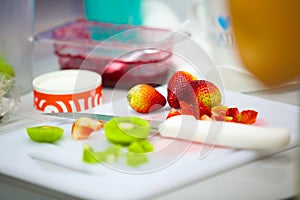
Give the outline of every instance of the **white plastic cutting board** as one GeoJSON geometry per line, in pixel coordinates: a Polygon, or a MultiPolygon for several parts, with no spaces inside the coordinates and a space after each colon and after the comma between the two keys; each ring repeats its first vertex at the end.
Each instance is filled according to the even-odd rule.
{"type": "MultiPolygon", "coordinates": [[[[180,141],[176,141],[153,136],[152,140],[156,148],[155,153],[149,155],[149,162],[137,168],[130,167],[125,164],[125,158],[120,158],[114,165],[88,165],[81,162],[81,155],[83,143],[79,141],[72,141],[70,133],[71,129],[71,120],[60,119],[42,123],[44,124],[61,126],[66,130],[62,139],[54,145],[50,144],[43,144],[32,142],[27,135],[25,129],[20,130],[0,136],[0,155],[1,159],[0,168],[1,173],[54,190],[86,199],[141,199],[154,197],[183,186],[248,163],[259,158],[276,153],[285,149],[269,152],[260,152],[228,149],[217,147],[212,147],[180,141]],[[46,160],[75,169],[74,170],[45,164],[29,156],[31,152],[44,155],[46,160]]],[[[257,125],[268,126],[282,126],[288,128],[292,134],[292,141],[288,148],[296,146],[299,130],[299,107],[284,104],[244,95],[237,93],[226,91],[223,95],[225,105],[237,107],[241,110],[246,109],[253,109],[259,111],[259,117],[257,125]]],[[[98,107],[92,111],[120,115],[136,114],[125,103],[124,98],[111,104],[106,104],[98,107]]],[[[85,141],[97,150],[103,149],[108,145],[101,131],[92,134],[89,140],[85,141]]],[[[159,118],[166,114],[156,113],[151,118],[159,118]]]]}

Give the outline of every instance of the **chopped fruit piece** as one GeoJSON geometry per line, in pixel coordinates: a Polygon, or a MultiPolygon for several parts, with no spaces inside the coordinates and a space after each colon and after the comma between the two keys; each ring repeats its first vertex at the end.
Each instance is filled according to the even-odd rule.
{"type": "Polygon", "coordinates": [[[104,131],[106,136],[109,141],[115,144],[125,145],[129,145],[130,143],[138,141],[147,139],[148,136],[150,132],[150,123],[146,120],[136,117],[115,117],[110,120],[104,124],[104,131]]]}
{"type": "Polygon", "coordinates": [[[188,72],[182,71],[178,71],[173,74],[168,83],[167,94],[167,100],[170,107],[176,108],[180,108],[179,100],[180,101],[181,101],[185,92],[183,91],[185,86],[188,85],[190,81],[196,80],[196,77],[195,77],[188,72]]]}
{"type": "Polygon", "coordinates": [[[227,112],[227,116],[230,117],[232,117],[232,120],[230,121],[234,122],[246,124],[251,124],[255,123],[257,118],[258,112],[253,110],[244,110],[241,112],[239,112],[238,108],[229,108],[227,112]]]}
{"type": "Polygon", "coordinates": [[[201,116],[200,119],[201,120],[212,120],[212,118],[205,114],[201,116]]]}
{"type": "Polygon", "coordinates": [[[121,150],[120,147],[114,145],[109,147],[104,151],[100,152],[96,152],[89,146],[85,146],[83,150],[82,160],[87,163],[91,163],[89,164],[96,163],[105,162],[110,163],[114,162],[121,154],[121,150]]]}
{"type": "Polygon", "coordinates": [[[239,112],[238,108],[228,108],[226,115],[232,117],[233,118],[232,121],[236,121],[237,123],[238,119],[239,112]]]}
{"type": "Polygon", "coordinates": [[[161,94],[153,87],[149,85],[145,84],[138,84],[130,89],[128,92],[127,97],[128,104],[132,107],[131,108],[140,113],[147,113],[158,110],[165,106],[166,102],[166,98],[161,94]]]}
{"type": "Polygon", "coordinates": [[[62,128],[54,126],[35,126],[37,127],[32,127],[26,128],[27,133],[31,140],[35,141],[36,142],[42,142],[51,143],[55,142],[61,138],[64,132],[64,131],[62,128]]]}
{"type": "Polygon", "coordinates": [[[103,126],[104,123],[101,121],[86,117],[83,117],[76,119],[74,123],[72,125],[72,139],[76,140],[80,140],[87,139],[92,132],[100,130],[103,126]]]}
{"type": "Polygon", "coordinates": [[[126,156],[126,161],[129,166],[131,166],[136,167],[140,165],[148,162],[148,157],[144,153],[140,153],[128,152],[126,156]]]}
{"type": "Polygon", "coordinates": [[[166,118],[167,119],[174,116],[179,115],[181,115],[181,112],[174,108],[171,108],[166,118]]]}
{"type": "Polygon", "coordinates": [[[220,121],[226,121],[226,116],[227,118],[226,114],[227,116],[228,107],[226,106],[218,105],[220,106],[216,106],[212,107],[211,112],[212,113],[211,116],[213,120],[220,121]]]}
{"type": "Polygon", "coordinates": [[[129,152],[140,153],[144,153],[153,152],[154,148],[152,144],[150,142],[146,140],[144,140],[137,142],[133,142],[129,145],[128,150],[129,152]]]}
{"type": "Polygon", "coordinates": [[[252,124],[256,122],[256,117],[257,119],[258,112],[257,112],[253,110],[243,110],[239,115],[239,121],[237,122],[247,124],[252,124]]]}

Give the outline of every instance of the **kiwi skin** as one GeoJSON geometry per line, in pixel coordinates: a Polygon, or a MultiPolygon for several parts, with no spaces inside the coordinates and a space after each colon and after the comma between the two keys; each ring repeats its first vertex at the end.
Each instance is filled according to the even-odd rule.
{"type": "Polygon", "coordinates": [[[106,138],[111,142],[115,144],[118,144],[123,146],[127,146],[133,142],[134,142],[147,139],[148,136],[150,132],[150,123],[146,120],[140,118],[138,117],[131,116],[127,117],[115,117],[110,120],[104,124],[104,130],[106,138]]]}

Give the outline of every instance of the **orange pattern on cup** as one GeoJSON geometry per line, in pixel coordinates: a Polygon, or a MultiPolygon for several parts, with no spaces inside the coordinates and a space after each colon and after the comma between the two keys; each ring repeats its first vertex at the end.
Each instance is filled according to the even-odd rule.
{"type": "Polygon", "coordinates": [[[71,94],[48,94],[39,92],[35,90],[34,91],[34,105],[36,109],[45,112],[78,112],[92,108],[101,104],[102,102],[102,84],[95,89],[83,92],[71,94]]]}

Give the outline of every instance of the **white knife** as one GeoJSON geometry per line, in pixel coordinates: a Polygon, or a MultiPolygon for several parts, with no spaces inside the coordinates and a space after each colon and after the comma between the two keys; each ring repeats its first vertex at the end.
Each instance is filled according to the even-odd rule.
{"type": "Polygon", "coordinates": [[[159,132],[162,137],[176,138],[195,142],[241,149],[266,150],[276,149],[285,147],[289,144],[291,139],[290,132],[288,129],[279,127],[275,128],[261,127],[253,125],[248,125],[231,122],[196,120],[193,116],[185,115],[178,115],[168,119],[159,126],[159,132]]]}
{"type": "MultiPolygon", "coordinates": [[[[254,125],[249,125],[230,122],[196,120],[193,116],[187,115],[178,115],[168,119],[163,122],[157,121],[150,121],[151,127],[159,132],[162,137],[172,138],[185,140],[194,142],[240,149],[265,150],[269,150],[282,148],[286,146],[290,143],[291,137],[290,131],[288,129],[281,127],[261,127],[254,125]]],[[[48,115],[65,118],[73,118],[75,119],[83,116],[105,121],[108,120],[115,116],[108,115],[89,113],[44,113],[48,115]]]]}

